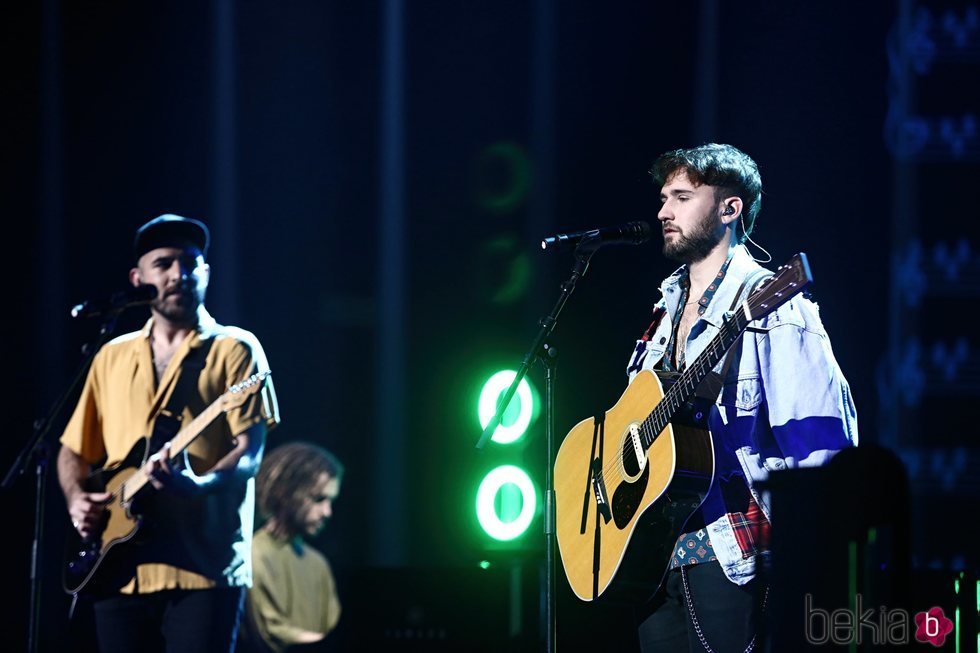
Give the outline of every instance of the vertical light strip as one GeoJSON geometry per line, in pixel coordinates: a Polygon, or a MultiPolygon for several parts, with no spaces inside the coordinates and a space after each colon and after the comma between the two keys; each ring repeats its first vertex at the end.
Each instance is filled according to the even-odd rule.
{"type": "Polygon", "coordinates": [[[717,132],[719,69],[719,41],[720,37],[718,0],[701,0],[699,4],[699,13],[697,59],[696,83],[692,130],[693,142],[699,144],[715,140],[717,132]]]}
{"type": "MultiPolygon", "coordinates": [[[[538,242],[542,235],[553,231],[555,219],[555,177],[556,127],[558,120],[556,105],[558,33],[557,26],[558,3],[554,0],[535,0],[533,4],[531,94],[531,120],[530,147],[534,171],[530,188],[526,243],[538,242]]],[[[546,406],[544,484],[543,495],[544,509],[545,564],[541,580],[540,623],[546,651],[556,651],[556,545],[554,532],[552,463],[554,459],[554,419],[553,406],[546,406]]],[[[529,300],[525,305],[525,323],[532,324],[538,320],[554,285],[554,273],[551,268],[545,268],[534,274],[529,300]]],[[[545,402],[554,402],[545,388],[545,402]]]]}
{"type": "MultiPolygon", "coordinates": [[[[554,207],[555,143],[555,127],[558,121],[555,107],[556,65],[556,9],[554,0],[535,0],[531,34],[532,64],[530,83],[530,95],[531,99],[529,144],[532,161],[532,172],[526,226],[526,243],[539,242],[543,234],[551,233],[555,227],[554,207]]],[[[539,313],[545,305],[545,297],[549,297],[553,286],[553,272],[546,268],[532,275],[531,291],[526,306],[526,323],[534,323],[541,317],[539,313]]]]}
{"type": "Polygon", "coordinates": [[[960,574],[960,578],[954,579],[954,598],[955,604],[954,631],[955,653],[960,653],[961,649],[960,626],[960,586],[960,580],[963,576],[962,571],[960,574]]]}
{"type": "MultiPolygon", "coordinates": [[[[38,395],[49,400],[57,394],[62,384],[62,374],[50,373],[61,369],[68,357],[64,343],[68,341],[65,328],[68,308],[65,298],[65,228],[64,205],[62,91],[61,66],[61,3],[56,0],[45,0],[42,10],[42,28],[40,108],[41,116],[39,128],[40,148],[39,192],[38,203],[41,224],[39,250],[44,255],[36,257],[35,274],[38,304],[37,334],[38,369],[49,372],[38,376],[42,392],[38,395]]],[[[126,263],[130,263],[127,251],[126,263]]]]}
{"type": "MultiPolygon", "coordinates": [[[[855,539],[848,542],[848,585],[849,603],[852,614],[857,614],[857,577],[858,555],[858,543],[855,539]]],[[[852,653],[856,653],[857,649],[856,638],[852,638],[849,643],[848,650],[852,653]]]]}
{"type": "Polygon", "coordinates": [[[221,271],[210,294],[219,321],[234,325],[241,321],[239,298],[239,232],[237,216],[237,190],[236,139],[237,121],[235,92],[236,82],[235,29],[235,0],[212,0],[213,38],[212,64],[213,110],[212,206],[210,216],[203,216],[213,227],[213,239],[209,256],[219,262],[221,271]]]}
{"type": "Polygon", "coordinates": [[[404,114],[404,10],[402,0],[385,0],[382,5],[382,61],[380,100],[380,117],[379,242],[378,327],[375,336],[377,344],[376,404],[379,420],[375,427],[376,456],[375,503],[372,544],[373,563],[384,565],[399,565],[405,562],[407,535],[405,527],[407,510],[404,484],[406,460],[405,427],[405,347],[401,346],[402,339],[389,334],[406,334],[405,284],[406,268],[404,114]]]}
{"type": "MultiPolygon", "coordinates": [[[[39,388],[32,409],[37,414],[50,410],[49,402],[63,391],[68,375],[61,373],[67,360],[76,360],[68,355],[66,283],[65,224],[63,151],[62,28],[61,3],[56,0],[45,0],[41,8],[41,31],[39,107],[38,206],[40,234],[33,272],[34,286],[34,295],[38,297],[36,318],[32,321],[36,326],[32,334],[33,342],[23,343],[38,355],[36,381],[39,388]]],[[[49,649],[53,642],[51,628],[40,628],[45,611],[43,570],[55,560],[48,553],[54,549],[45,536],[45,525],[41,515],[35,513],[33,526],[38,546],[32,553],[32,576],[27,627],[27,648],[30,653],[49,649]]],[[[36,501],[53,515],[64,508],[61,501],[45,491],[44,486],[37,487],[36,466],[28,465],[19,481],[25,489],[35,483],[36,501]]],[[[47,434],[49,462],[57,457],[57,432],[47,434]]],[[[62,421],[48,425],[56,430],[69,416],[63,413],[57,417],[62,421]]],[[[28,283],[15,269],[14,282],[28,283]]],[[[54,465],[48,464],[48,476],[54,469],[54,465]]]]}
{"type": "Polygon", "coordinates": [[[522,615],[523,611],[522,594],[522,566],[517,560],[511,561],[509,582],[510,590],[510,603],[509,636],[512,638],[518,638],[523,630],[523,624],[522,615]]]}
{"type": "MultiPolygon", "coordinates": [[[[892,154],[892,169],[889,246],[891,267],[887,327],[888,331],[887,368],[886,372],[891,378],[884,390],[880,391],[878,445],[900,450],[907,443],[903,441],[903,418],[909,414],[899,396],[904,386],[899,380],[899,371],[911,337],[916,335],[918,320],[909,318],[906,302],[907,291],[899,270],[902,254],[918,234],[915,226],[918,177],[915,164],[892,154]]],[[[916,78],[910,60],[908,43],[912,40],[915,5],[915,0],[899,0],[894,11],[897,16],[894,27],[898,48],[900,69],[899,73],[901,83],[895,84],[895,80],[889,80],[889,84],[894,84],[894,101],[901,116],[907,116],[913,104],[911,93],[916,78]]]]}

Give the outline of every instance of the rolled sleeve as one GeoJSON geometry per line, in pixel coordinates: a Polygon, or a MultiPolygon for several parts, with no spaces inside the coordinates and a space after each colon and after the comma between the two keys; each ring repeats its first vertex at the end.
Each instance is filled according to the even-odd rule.
{"type": "Polygon", "coordinates": [[[760,368],[772,436],[787,467],[822,465],[837,451],[857,444],[856,411],[848,384],[835,360],[829,340],[812,303],[802,299],[791,308],[800,319],[779,321],[763,335],[757,333],[760,368]]]}

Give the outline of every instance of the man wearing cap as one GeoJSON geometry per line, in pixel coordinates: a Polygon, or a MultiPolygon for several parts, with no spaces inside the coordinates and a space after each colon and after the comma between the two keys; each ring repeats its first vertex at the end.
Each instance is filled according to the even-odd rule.
{"type": "MultiPolygon", "coordinates": [[[[146,520],[139,531],[146,543],[107,552],[127,570],[108,593],[101,591],[93,604],[100,651],[166,650],[184,653],[233,650],[245,588],[251,584],[251,546],[254,505],[254,477],[260,462],[267,430],[279,423],[278,408],[271,378],[242,404],[221,414],[187,447],[178,465],[169,464],[169,439],[233,385],[269,368],[262,347],[251,332],[217,324],[203,306],[211,268],[205,262],[210,236],[203,222],[174,215],[161,215],[138,228],[135,240],[136,265],[129,273],[130,284],[155,286],[157,294],[151,305],[151,318],[141,330],[115,338],[96,354],[72,417],[62,435],[57,467],[72,524],[84,540],[97,539],[104,524],[104,509],[111,496],[88,487],[85,481],[95,464],[107,468],[123,461],[140,438],[150,437],[150,457],[143,467],[153,489],[146,488],[136,499],[146,520]]],[[[94,580],[106,564],[95,571],[94,580]]]]}

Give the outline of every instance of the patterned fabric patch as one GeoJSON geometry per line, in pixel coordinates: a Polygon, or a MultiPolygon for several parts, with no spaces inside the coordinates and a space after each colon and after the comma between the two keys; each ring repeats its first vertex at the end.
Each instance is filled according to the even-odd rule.
{"type": "Polygon", "coordinates": [[[769,543],[770,523],[754,499],[750,498],[748,507],[745,512],[729,512],[728,516],[744,560],[761,551],[767,550],[769,543]]]}
{"type": "Polygon", "coordinates": [[[674,555],[671,561],[670,568],[675,569],[682,566],[717,560],[706,530],[702,528],[694,532],[682,534],[676,542],[674,555]]]}
{"type": "MultiPolygon", "coordinates": [[[[757,554],[768,549],[770,529],[770,522],[750,494],[745,511],[728,512],[727,516],[733,528],[735,538],[744,560],[757,554]]],[[[671,569],[698,563],[717,560],[710,540],[705,529],[701,528],[696,531],[682,534],[677,541],[670,565],[671,569]]]]}

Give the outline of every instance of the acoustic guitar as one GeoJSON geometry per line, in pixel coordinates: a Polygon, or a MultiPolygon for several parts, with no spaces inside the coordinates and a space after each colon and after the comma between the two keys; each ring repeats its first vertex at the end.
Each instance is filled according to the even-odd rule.
{"type": "Polygon", "coordinates": [[[711,399],[697,397],[699,388],[753,320],[763,318],[813,282],[805,254],[799,253],[754,291],[735,310],[727,314],[719,332],[681,375],[659,375],[649,370],[639,371],[617,403],[603,416],[581,421],[568,433],[558,451],[554,467],[554,485],[556,505],[556,538],[565,573],[575,595],[586,602],[601,599],[634,603],[651,597],[666,573],[675,544],[691,514],[699,508],[710,487],[714,472],[713,441],[706,424],[717,391],[711,399]]]}

